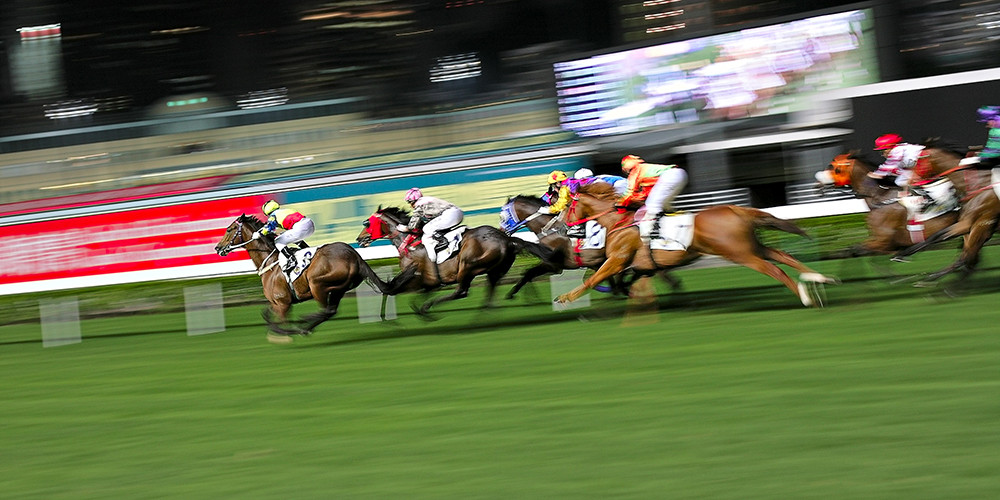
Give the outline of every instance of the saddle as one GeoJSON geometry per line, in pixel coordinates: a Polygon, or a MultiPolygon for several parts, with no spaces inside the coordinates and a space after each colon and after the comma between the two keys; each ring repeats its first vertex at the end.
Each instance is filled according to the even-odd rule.
{"type": "Polygon", "coordinates": [[[460,247],[463,234],[467,230],[467,226],[463,225],[459,225],[448,230],[437,234],[433,237],[438,241],[435,245],[435,251],[438,251],[435,264],[441,264],[452,256],[460,247]]]}
{"type": "Polygon", "coordinates": [[[649,243],[651,249],[658,250],[686,250],[693,240],[695,214],[688,212],[675,212],[666,214],[660,212],[655,220],[643,220],[639,221],[640,237],[649,243]]]}

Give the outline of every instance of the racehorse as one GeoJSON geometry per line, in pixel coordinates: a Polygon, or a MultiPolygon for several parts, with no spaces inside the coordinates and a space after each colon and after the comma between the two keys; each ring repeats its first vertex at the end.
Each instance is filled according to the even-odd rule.
{"type": "Polygon", "coordinates": [[[382,294],[395,294],[402,283],[412,278],[412,274],[401,273],[389,283],[382,281],[354,248],[345,243],[339,242],[323,245],[317,248],[309,266],[290,284],[278,263],[278,254],[271,235],[253,239],[254,234],[265,224],[255,217],[243,214],[235,219],[227,228],[225,234],[215,247],[217,254],[224,256],[238,248],[246,248],[261,278],[264,294],[270,304],[263,314],[270,330],[278,335],[308,335],[317,326],[335,315],[344,295],[366,281],[375,285],[382,294]],[[321,306],[321,310],[296,321],[291,330],[285,327],[292,304],[314,299],[321,306]]]}
{"type": "Polygon", "coordinates": [[[535,243],[511,237],[499,229],[491,226],[481,226],[467,230],[463,233],[457,253],[436,266],[429,260],[422,244],[412,248],[411,244],[419,241],[398,230],[396,225],[408,223],[410,217],[408,211],[397,207],[379,207],[365,222],[357,241],[362,247],[368,247],[375,239],[389,238],[400,253],[399,266],[405,271],[414,271],[420,278],[400,285],[410,290],[422,289],[427,294],[438,287],[458,283],[452,294],[426,301],[416,312],[426,318],[431,307],[441,303],[466,297],[473,279],[480,275],[486,275],[488,284],[486,302],[491,307],[496,287],[501,278],[509,271],[519,253],[526,250],[544,260],[552,259],[553,252],[535,243]]]}
{"type": "Polygon", "coordinates": [[[908,211],[899,201],[901,189],[894,185],[885,188],[875,179],[867,176],[876,167],[870,163],[856,150],[834,157],[826,170],[822,171],[816,176],[822,186],[848,187],[860,198],[864,200],[870,211],[865,219],[869,236],[865,241],[844,251],[830,255],[834,258],[853,257],[888,253],[906,248],[922,240],[924,234],[933,234],[949,226],[958,220],[958,212],[950,211],[922,222],[923,230],[915,229],[912,233],[908,227],[908,211]]]}
{"type": "Polygon", "coordinates": [[[653,250],[640,236],[639,230],[634,223],[634,212],[614,206],[618,197],[611,186],[601,183],[594,183],[580,188],[567,213],[566,222],[570,224],[585,220],[596,220],[607,229],[606,251],[607,261],[581,285],[555,299],[561,303],[574,301],[595,285],[627,268],[646,275],[658,270],[683,266],[706,254],[717,255],[772,277],[786,285],[807,306],[821,306],[820,298],[805,283],[837,283],[835,279],[824,276],[801,263],[786,252],[765,246],[757,237],[756,229],[766,227],[807,237],[804,231],[792,222],[780,219],[758,209],[731,205],[711,206],[697,213],[694,218],[693,239],[684,250],[653,250]],[[798,269],[800,282],[795,281],[769,259],[798,269]]]}
{"type": "Polygon", "coordinates": [[[958,221],[933,235],[924,241],[898,252],[893,259],[905,261],[907,257],[940,242],[959,236],[965,236],[962,249],[957,259],[950,265],[926,276],[918,285],[926,285],[950,273],[960,271],[960,279],[968,277],[978,265],[981,249],[996,230],[1000,214],[1000,199],[996,190],[998,181],[993,179],[990,169],[977,169],[972,165],[959,165],[965,154],[935,137],[925,142],[924,156],[922,160],[927,171],[924,177],[937,178],[947,177],[953,184],[960,199],[961,209],[958,221]]]}
{"type": "MultiPolygon", "coordinates": [[[[510,299],[526,284],[539,276],[549,273],[561,274],[562,270],[584,268],[597,269],[606,261],[603,245],[598,248],[584,248],[583,242],[584,238],[570,238],[567,234],[567,225],[556,220],[556,214],[544,214],[538,212],[538,208],[549,205],[540,198],[534,196],[518,195],[509,199],[501,210],[501,228],[509,234],[524,227],[532,231],[539,238],[539,243],[554,250],[556,254],[551,261],[544,261],[528,269],[507,295],[510,299]]],[[[617,276],[612,276],[609,291],[616,293],[626,293],[627,284],[617,276]]],[[[665,271],[659,274],[676,290],[680,288],[680,281],[665,271]]]]}

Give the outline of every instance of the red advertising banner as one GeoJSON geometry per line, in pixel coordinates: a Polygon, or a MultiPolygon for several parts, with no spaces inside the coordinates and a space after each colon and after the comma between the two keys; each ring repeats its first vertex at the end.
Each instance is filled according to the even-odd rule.
{"type": "Polygon", "coordinates": [[[4,239],[9,247],[6,263],[0,270],[0,284],[20,283],[33,281],[195,265],[245,259],[247,255],[237,252],[222,258],[216,254],[214,248],[225,232],[226,227],[240,214],[258,214],[267,196],[253,196],[230,199],[186,204],[177,206],[143,209],[4,227],[4,239]]]}

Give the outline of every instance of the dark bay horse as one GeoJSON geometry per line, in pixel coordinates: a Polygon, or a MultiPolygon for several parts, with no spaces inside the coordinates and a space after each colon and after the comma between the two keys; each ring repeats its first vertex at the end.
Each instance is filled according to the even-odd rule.
{"type": "Polygon", "coordinates": [[[356,239],[362,248],[368,246],[375,240],[388,237],[400,253],[399,266],[405,271],[415,271],[417,277],[408,283],[399,283],[409,290],[423,290],[427,293],[442,286],[457,284],[455,291],[451,294],[426,301],[417,311],[421,316],[426,316],[431,307],[446,301],[467,297],[472,280],[479,275],[486,275],[488,283],[486,305],[492,305],[495,289],[500,280],[510,269],[519,253],[526,250],[546,261],[552,258],[552,251],[534,243],[511,237],[496,227],[482,226],[467,229],[462,236],[459,250],[435,269],[418,239],[407,238],[406,234],[397,230],[397,225],[407,223],[410,217],[409,212],[397,207],[380,208],[364,222],[364,228],[356,239]]]}
{"type": "Polygon", "coordinates": [[[965,236],[962,249],[957,259],[950,265],[925,277],[918,285],[926,285],[948,274],[958,271],[961,279],[968,277],[978,265],[981,249],[995,232],[1000,218],[1000,201],[990,169],[976,169],[974,165],[960,165],[959,163],[965,156],[962,151],[943,141],[932,139],[925,143],[924,156],[921,161],[925,161],[926,177],[935,178],[946,177],[951,180],[960,199],[961,209],[957,222],[934,234],[924,242],[912,246],[897,253],[893,260],[901,260],[935,244],[959,236],[965,236]]]}
{"type": "MultiPolygon", "coordinates": [[[[589,268],[596,270],[606,261],[604,248],[586,248],[578,247],[579,239],[568,237],[566,224],[555,220],[556,214],[538,214],[539,207],[549,205],[540,198],[533,196],[519,195],[508,199],[501,211],[501,228],[509,234],[525,226],[539,238],[539,243],[556,251],[551,262],[544,261],[528,269],[507,295],[510,299],[526,284],[539,276],[550,273],[558,274],[567,269],[589,268]]],[[[612,276],[609,291],[626,294],[627,283],[618,276],[612,276]]],[[[680,281],[664,271],[660,275],[676,290],[680,288],[680,281]]]]}
{"type": "Polygon", "coordinates": [[[382,294],[395,294],[401,283],[413,277],[401,273],[390,284],[382,281],[355,249],[346,243],[336,242],[318,247],[307,269],[290,284],[278,264],[278,253],[271,237],[252,238],[253,234],[265,224],[255,217],[243,214],[227,227],[226,232],[214,249],[222,257],[236,249],[245,247],[261,278],[264,294],[270,304],[264,311],[264,317],[271,331],[280,335],[307,335],[317,326],[335,315],[344,295],[357,287],[364,281],[372,282],[382,294]],[[293,304],[315,299],[321,305],[321,310],[298,321],[288,329],[288,314],[293,304]]]}
{"type": "Polygon", "coordinates": [[[901,189],[894,185],[885,188],[875,179],[868,176],[876,167],[856,151],[835,156],[825,171],[816,176],[824,186],[849,187],[858,197],[864,200],[870,211],[865,219],[869,236],[865,241],[831,257],[836,258],[886,254],[906,248],[920,241],[924,234],[931,235],[949,226],[958,220],[958,212],[951,211],[922,222],[924,228],[922,232],[917,233],[917,241],[913,241],[915,236],[907,227],[908,214],[906,209],[898,200],[901,195],[901,189]]]}
{"type": "Polygon", "coordinates": [[[757,237],[756,230],[765,227],[809,237],[804,231],[792,222],[780,219],[758,209],[729,205],[711,206],[697,213],[694,219],[694,233],[692,242],[685,250],[654,250],[640,238],[639,229],[633,222],[634,212],[614,207],[618,197],[611,186],[599,183],[581,187],[567,214],[567,223],[588,219],[595,220],[608,229],[605,263],[579,287],[557,298],[558,302],[566,303],[577,299],[590,288],[611,276],[630,268],[638,273],[650,274],[658,270],[683,266],[706,254],[719,256],[767,275],[783,283],[807,306],[821,305],[819,298],[805,283],[836,283],[835,279],[824,276],[801,263],[785,252],[765,246],[757,237]],[[790,266],[800,272],[800,282],[794,281],[771,260],[790,266]]]}

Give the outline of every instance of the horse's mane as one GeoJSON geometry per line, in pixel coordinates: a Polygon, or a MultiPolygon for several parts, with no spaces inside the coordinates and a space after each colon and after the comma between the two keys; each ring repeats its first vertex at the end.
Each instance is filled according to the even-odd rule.
{"type": "Polygon", "coordinates": [[[519,194],[511,198],[511,202],[516,199],[521,199],[527,201],[533,202],[537,204],[546,204],[546,202],[540,197],[532,195],[519,194]]]}
{"type": "Polygon", "coordinates": [[[960,144],[956,141],[950,139],[939,137],[928,137],[921,144],[927,149],[939,149],[953,154],[960,157],[965,157],[969,149],[965,146],[960,144]]]}
{"type": "Polygon", "coordinates": [[[264,222],[260,220],[256,217],[252,215],[242,214],[239,219],[244,223],[251,227],[255,231],[259,229],[264,226],[264,222]]]}
{"type": "Polygon", "coordinates": [[[867,151],[855,149],[848,152],[846,157],[850,159],[860,160],[863,164],[870,169],[874,169],[874,166],[878,165],[882,162],[876,159],[873,153],[867,151]]]}
{"type": "Polygon", "coordinates": [[[605,201],[615,201],[619,198],[613,186],[610,184],[602,182],[594,182],[587,184],[581,185],[579,189],[579,193],[584,193],[605,201]]]}
{"type": "Polygon", "coordinates": [[[410,218],[410,212],[400,207],[391,206],[389,207],[385,207],[380,210],[383,213],[389,214],[391,216],[399,220],[406,220],[410,218]]]}

